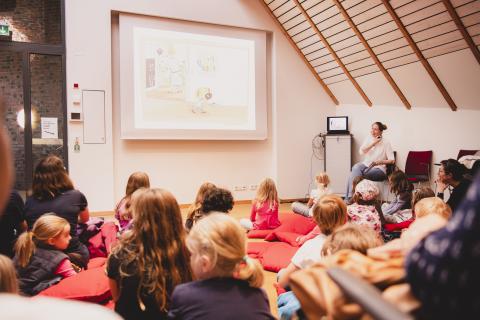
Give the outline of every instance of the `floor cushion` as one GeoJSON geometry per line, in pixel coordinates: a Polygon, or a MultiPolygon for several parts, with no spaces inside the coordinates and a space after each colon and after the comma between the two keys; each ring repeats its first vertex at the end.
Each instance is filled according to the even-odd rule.
{"type": "Polygon", "coordinates": [[[287,240],[285,241],[292,244],[296,241],[291,241],[292,239],[294,240],[299,236],[308,234],[312,230],[314,229],[317,224],[312,218],[293,213],[290,213],[283,218],[282,225],[275,229],[268,235],[265,238],[266,241],[280,241],[287,240]],[[278,237],[278,235],[282,235],[283,232],[283,236],[278,237]],[[291,234],[297,234],[295,236],[291,234]]]}
{"type": "Polygon", "coordinates": [[[287,267],[291,259],[298,249],[298,247],[294,247],[286,243],[282,242],[257,242],[253,243],[248,243],[247,248],[247,254],[251,257],[257,259],[267,271],[277,272],[281,269],[287,267]]]}
{"type": "MultiPolygon", "coordinates": [[[[247,237],[251,239],[263,239],[273,231],[277,229],[268,229],[266,230],[251,230],[247,233],[247,237]]],[[[286,218],[287,218],[293,213],[289,212],[282,212],[280,213],[279,214],[279,219],[282,224],[285,219],[286,218]]]]}
{"type": "Polygon", "coordinates": [[[39,296],[45,296],[76,300],[99,303],[102,303],[112,298],[111,295],[108,278],[105,273],[105,268],[98,267],[82,271],[76,275],[64,279],[57,284],[39,293],[39,296]]]}

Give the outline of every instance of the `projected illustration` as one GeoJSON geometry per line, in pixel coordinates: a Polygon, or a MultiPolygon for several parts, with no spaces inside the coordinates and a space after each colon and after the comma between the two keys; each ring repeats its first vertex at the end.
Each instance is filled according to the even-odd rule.
{"type": "Polygon", "coordinates": [[[135,118],[135,128],[160,129],[208,129],[255,130],[255,80],[254,41],[216,36],[142,28],[134,28],[134,34],[135,118]]]}

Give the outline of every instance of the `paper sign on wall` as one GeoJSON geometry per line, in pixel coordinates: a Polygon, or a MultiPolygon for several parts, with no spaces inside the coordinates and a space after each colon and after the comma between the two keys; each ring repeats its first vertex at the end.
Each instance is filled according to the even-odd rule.
{"type": "Polygon", "coordinates": [[[42,117],[41,118],[41,138],[44,139],[58,139],[58,118],[42,117]]]}

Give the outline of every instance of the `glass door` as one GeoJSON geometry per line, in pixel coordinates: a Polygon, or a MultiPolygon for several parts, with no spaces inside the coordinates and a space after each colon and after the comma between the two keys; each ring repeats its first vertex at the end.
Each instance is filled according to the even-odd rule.
{"type": "Polygon", "coordinates": [[[24,105],[23,65],[23,56],[21,52],[9,51],[0,51],[0,89],[5,101],[6,110],[5,111],[5,125],[10,137],[16,177],[13,187],[23,193],[27,190],[26,181],[26,169],[25,165],[26,161],[25,148],[25,132],[24,128],[25,124],[24,105]]]}
{"type": "Polygon", "coordinates": [[[50,155],[55,155],[63,159],[65,164],[68,164],[63,146],[64,142],[66,126],[65,121],[65,111],[63,105],[63,88],[62,55],[29,54],[30,96],[29,102],[31,119],[31,164],[32,175],[35,166],[41,158],[50,155]]]}

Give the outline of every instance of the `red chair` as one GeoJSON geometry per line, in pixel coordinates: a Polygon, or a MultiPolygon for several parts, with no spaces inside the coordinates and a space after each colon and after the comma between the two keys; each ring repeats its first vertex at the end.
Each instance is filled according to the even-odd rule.
{"type": "Polygon", "coordinates": [[[411,183],[428,182],[430,181],[430,174],[431,162],[433,153],[430,149],[430,151],[410,151],[407,157],[405,169],[405,173],[411,183]]]}
{"type": "Polygon", "coordinates": [[[466,155],[473,155],[479,151],[480,150],[468,150],[460,149],[458,154],[457,156],[457,160],[466,155]]]}

